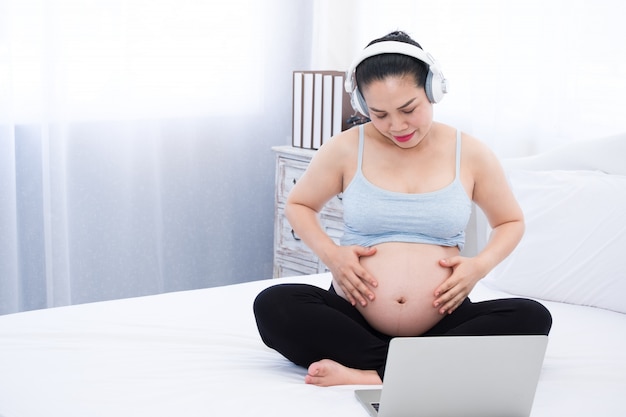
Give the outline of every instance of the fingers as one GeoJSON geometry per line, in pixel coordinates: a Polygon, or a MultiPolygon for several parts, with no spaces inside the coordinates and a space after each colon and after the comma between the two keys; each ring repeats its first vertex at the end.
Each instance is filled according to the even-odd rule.
{"type": "Polygon", "coordinates": [[[432,305],[436,308],[439,308],[439,313],[442,314],[449,313],[451,309],[455,309],[465,297],[465,285],[453,274],[440,285],[435,291],[435,300],[432,305]]]}
{"type": "MultiPolygon", "coordinates": [[[[443,282],[435,291],[436,300],[432,303],[434,307],[439,309],[439,314],[451,314],[463,301],[469,293],[467,289],[467,283],[460,279],[454,273],[450,277],[443,282]]],[[[443,267],[452,268],[453,270],[462,263],[463,258],[458,256],[442,259],[438,263],[443,267]]]]}
{"type": "MultiPolygon", "coordinates": [[[[436,289],[434,294],[436,298],[441,296],[441,295],[446,293],[458,283],[454,280],[453,282],[454,274],[447,279],[438,287],[436,289]]],[[[440,266],[450,268],[452,268],[453,264],[449,258],[447,259],[441,259],[439,262],[440,266]]],[[[442,300],[441,299],[437,299],[434,304],[441,304],[442,300]]]]}
{"type": "Polygon", "coordinates": [[[349,270],[344,272],[340,285],[344,293],[353,306],[357,303],[364,307],[371,301],[375,300],[375,295],[371,289],[377,287],[378,283],[365,269],[360,269],[356,271],[349,270]]]}
{"type": "Polygon", "coordinates": [[[438,263],[443,267],[448,267],[452,268],[456,266],[460,263],[462,262],[463,258],[459,256],[453,256],[453,257],[441,259],[438,263]]]}
{"type": "Polygon", "coordinates": [[[438,312],[443,315],[446,314],[450,314],[456,310],[466,297],[466,295],[464,292],[460,292],[446,300],[445,295],[438,300],[435,301],[434,306],[439,308],[438,312]]]}
{"type": "Polygon", "coordinates": [[[469,292],[467,291],[462,283],[456,280],[448,279],[441,286],[436,289],[435,294],[436,299],[433,303],[434,307],[439,309],[439,314],[451,314],[465,298],[469,292]]]}
{"type": "Polygon", "coordinates": [[[344,292],[353,306],[358,302],[361,306],[365,307],[369,301],[373,301],[375,297],[374,293],[373,293],[365,282],[375,282],[372,278],[368,281],[355,275],[350,279],[345,279],[341,285],[344,292]]]}
{"type": "Polygon", "coordinates": [[[353,305],[359,304],[365,307],[369,301],[373,301],[375,296],[371,289],[377,287],[378,284],[374,277],[365,270],[359,263],[360,258],[374,255],[377,250],[375,247],[364,247],[355,245],[348,247],[343,247],[343,261],[339,263],[333,273],[335,275],[337,283],[343,292],[347,300],[353,305]]]}
{"type": "MultiPolygon", "coordinates": [[[[361,280],[365,282],[374,288],[378,286],[378,284],[374,277],[370,274],[365,269],[361,268],[358,272],[358,276],[361,280]]],[[[359,257],[370,256],[374,255],[378,250],[374,247],[360,247],[357,252],[359,257]]],[[[366,286],[366,290],[371,293],[371,292],[366,286]]]]}
{"type": "Polygon", "coordinates": [[[365,247],[357,246],[356,248],[356,252],[359,257],[366,256],[371,256],[375,254],[377,250],[376,247],[365,247]]]}
{"type": "Polygon", "coordinates": [[[433,306],[439,309],[439,314],[451,314],[462,303],[472,290],[474,284],[466,279],[460,279],[453,275],[452,274],[435,292],[435,301],[433,302],[433,306]]]}

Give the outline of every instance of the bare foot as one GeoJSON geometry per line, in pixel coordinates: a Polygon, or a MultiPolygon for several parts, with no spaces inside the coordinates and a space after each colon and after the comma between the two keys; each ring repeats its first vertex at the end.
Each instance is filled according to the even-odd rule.
{"type": "Polygon", "coordinates": [[[323,359],[310,365],[308,369],[308,374],[305,378],[305,383],[324,387],[338,385],[370,385],[383,384],[377,372],[373,370],[360,370],[347,367],[339,363],[329,359],[323,359]]]}

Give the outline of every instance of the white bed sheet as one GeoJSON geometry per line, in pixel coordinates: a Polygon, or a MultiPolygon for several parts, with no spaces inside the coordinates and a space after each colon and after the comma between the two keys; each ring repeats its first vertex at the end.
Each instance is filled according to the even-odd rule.
{"type": "MultiPolygon", "coordinates": [[[[282,282],[308,282],[326,288],[330,283],[330,274],[257,281],[229,286],[28,312],[0,317],[0,417],[81,416],[285,416],[367,416],[353,395],[354,386],[320,388],[303,384],[304,371],[262,344],[257,332],[252,311],[253,298],[265,287],[282,282]]],[[[626,315],[595,308],[545,302],[555,319],[532,413],[532,417],[625,416],[626,412],[626,315]]],[[[475,300],[506,295],[479,284],[472,295],[475,300]]]]}

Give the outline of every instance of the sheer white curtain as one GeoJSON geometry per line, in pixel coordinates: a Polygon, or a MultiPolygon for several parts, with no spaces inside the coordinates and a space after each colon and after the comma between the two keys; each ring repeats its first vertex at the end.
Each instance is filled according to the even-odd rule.
{"type": "Polygon", "coordinates": [[[583,0],[479,0],[470,2],[463,0],[389,0],[383,4],[372,0],[354,0],[341,3],[341,10],[348,11],[341,20],[333,18],[338,9],[333,1],[321,0],[316,3],[315,41],[319,44],[312,52],[313,66],[348,66],[353,55],[371,40],[397,28],[406,31],[439,61],[450,84],[450,93],[435,109],[436,118],[461,128],[485,141],[501,156],[524,156],[574,141],[626,132],[626,26],[623,22],[624,9],[621,0],[599,0],[591,2],[583,0]]]}
{"type": "Polygon", "coordinates": [[[270,146],[289,143],[291,119],[291,70],[308,67],[311,26],[311,2],[235,0],[220,4],[199,0],[0,0],[0,314],[32,309],[212,286],[272,277],[274,164],[270,146]]]}

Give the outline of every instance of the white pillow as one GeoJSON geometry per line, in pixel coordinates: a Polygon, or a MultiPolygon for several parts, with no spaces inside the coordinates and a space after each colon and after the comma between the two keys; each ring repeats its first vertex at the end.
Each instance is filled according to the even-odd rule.
{"type": "Polygon", "coordinates": [[[513,294],[542,299],[603,308],[626,313],[626,176],[612,175],[597,171],[538,171],[510,170],[508,174],[514,192],[524,212],[526,223],[526,232],[518,247],[483,280],[487,285],[513,294]]]}

